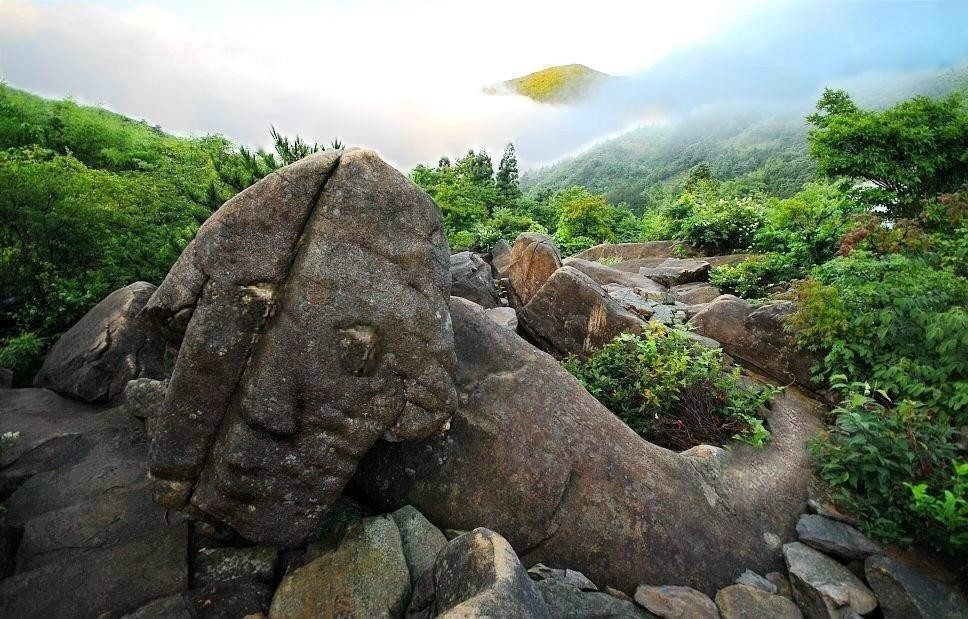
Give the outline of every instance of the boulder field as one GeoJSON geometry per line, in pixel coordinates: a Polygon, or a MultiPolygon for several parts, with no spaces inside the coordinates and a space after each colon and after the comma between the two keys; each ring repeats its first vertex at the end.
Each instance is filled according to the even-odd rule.
{"type": "Polygon", "coordinates": [[[884,616],[959,616],[964,598],[903,564],[810,498],[808,442],[819,428],[824,406],[808,394],[804,363],[784,335],[787,301],[754,307],[702,281],[716,260],[670,242],[599,246],[564,261],[550,237],[529,232],[485,255],[449,254],[440,210],[425,193],[370,151],[351,149],[321,152],[275,172],[227,202],[206,222],[158,287],[139,281],[108,296],[55,344],[32,390],[0,389],[0,433],[18,433],[0,460],[0,616],[29,617],[631,616],[814,617],[871,613],[879,604],[884,616]],[[766,374],[790,383],[765,414],[773,436],[765,447],[700,445],[679,454],[643,440],[585,390],[557,359],[592,352],[622,332],[638,332],[648,321],[693,325],[693,338],[750,366],[750,381],[766,374]],[[801,517],[808,503],[820,514],[801,517]]]}

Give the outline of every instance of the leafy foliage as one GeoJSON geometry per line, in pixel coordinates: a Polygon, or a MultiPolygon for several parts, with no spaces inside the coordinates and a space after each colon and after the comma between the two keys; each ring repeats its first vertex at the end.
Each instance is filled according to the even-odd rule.
{"type": "Polygon", "coordinates": [[[958,552],[968,551],[968,462],[954,460],[953,465],[954,473],[950,480],[949,488],[945,488],[936,496],[926,483],[904,484],[911,490],[912,496],[911,509],[933,524],[936,530],[932,536],[935,541],[935,545],[941,548],[950,548],[958,552]]]}
{"type": "Polygon", "coordinates": [[[733,437],[760,447],[769,437],[759,413],[775,394],[770,388],[759,391],[746,387],[741,381],[738,368],[728,370],[721,351],[706,348],[691,339],[681,330],[667,328],[657,323],[648,323],[644,335],[622,334],[589,358],[570,357],[563,364],[585,387],[588,391],[638,433],[648,440],[673,449],[685,449],[706,442],[723,444],[733,437]]]}
{"type": "Polygon", "coordinates": [[[724,265],[714,267],[710,273],[709,282],[725,294],[734,294],[747,299],[757,299],[765,297],[772,288],[783,282],[788,282],[797,275],[797,270],[787,254],[770,253],[754,256],[734,266],[724,265]]]}
{"type": "Polygon", "coordinates": [[[28,332],[3,340],[0,346],[0,367],[6,368],[13,371],[15,384],[27,384],[40,368],[43,360],[44,342],[34,333],[28,332]]]}

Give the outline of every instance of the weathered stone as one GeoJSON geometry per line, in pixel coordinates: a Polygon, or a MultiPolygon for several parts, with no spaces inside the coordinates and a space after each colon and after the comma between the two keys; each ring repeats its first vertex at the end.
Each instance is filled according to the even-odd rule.
{"type": "Polygon", "coordinates": [[[16,556],[23,533],[23,526],[0,524],[0,579],[6,578],[14,573],[16,565],[16,556]]]}
{"type": "Polygon", "coordinates": [[[647,619],[654,616],[637,606],[634,602],[618,598],[603,592],[593,591],[583,591],[576,586],[551,578],[539,581],[537,586],[552,617],[574,619],[594,617],[647,619]]]}
{"type": "Polygon", "coordinates": [[[755,618],[784,619],[801,619],[803,615],[794,602],[787,598],[766,592],[761,589],[743,584],[736,584],[720,590],[714,598],[722,619],[751,619],[755,618]]]}
{"type": "Polygon", "coordinates": [[[495,244],[491,250],[492,259],[491,266],[494,278],[499,280],[508,277],[509,270],[511,262],[511,255],[512,249],[510,244],[503,239],[499,239],[495,244]]]}
{"type": "Polygon", "coordinates": [[[113,292],[93,308],[62,336],[58,340],[47,355],[41,369],[34,379],[34,384],[72,398],[88,402],[119,402],[128,381],[138,378],[165,378],[168,372],[165,340],[155,328],[138,315],[156,289],[147,282],[137,282],[113,292]]]}
{"type": "Polygon", "coordinates": [[[804,543],[832,556],[846,560],[857,559],[863,559],[872,554],[879,552],[879,546],[863,534],[850,525],[815,514],[805,514],[799,518],[796,528],[799,540],[804,543]]]}
{"type": "Polygon", "coordinates": [[[529,575],[533,580],[538,581],[549,579],[553,579],[577,588],[583,591],[598,591],[597,586],[580,572],[574,570],[551,568],[539,562],[527,570],[529,575]]]}
{"type": "Polygon", "coordinates": [[[364,617],[401,616],[406,609],[411,593],[410,577],[398,529],[391,516],[378,516],[350,524],[339,546],[286,575],[275,592],[269,614],[273,618],[304,618],[345,616],[364,617]]]}
{"type": "Polygon", "coordinates": [[[938,618],[952,619],[968,617],[968,602],[961,593],[923,575],[904,563],[882,555],[871,555],[865,562],[864,568],[867,580],[876,595],[885,619],[938,618]]]}
{"type": "Polygon", "coordinates": [[[342,538],[347,528],[350,524],[376,515],[372,510],[345,495],[340,495],[322,518],[315,532],[318,543],[310,545],[308,552],[314,552],[335,547],[342,538]]]}
{"type": "Polygon", "coordinates": [[[573,257],[591,261],[595,261],[603,259],[625,261],[640,259],[665,259],[684,253],[692,253],[691,247],[687,244],[677,241],[663,240],[637,243],[600,244],[579,252],[573,257]]]}
{"type": "Polygon", "coordinates": [[[690,587],[678,586],[654,586],[642,585],[637,588],[634,596],[635,602],[660,617],[666,619],[719,619],[719,614],[716,606],[708,596],[690,587]]]}
{"type": "Polygon", "coordinates": [[[460,406],[447,435],[419,443],[379,443],[363,458],[355,480],[356,488],[382,510],[391,510],[411,503],[442,529],[469,529],[479,525],[505,533],[526,564],[544,563],[579,570],[593,581],[630,591],[643,581],[683,583],[712,594],[733,581],[737,565],[764,572],[782,568],[778,539],[793,539],[796,518],[802,512],[811,468],[807,444],[820,426],[821,407],[793,386],[778,395],[768,414],[772,440],[760,450],[740,444],[725,452],[723,464],[705,473],[692,460],[646,442],[600,404],[550,356],[493,324],[480,307],[455,297],[450,308],[454,324],[460,406]]]}
{"type": "Polygon", "coordinates": [[[777,586],[766,578],[750,570],[746,570],[736,578],[735,583],[750,586],[761,590],[771,594],[777,593],[777,586]]]}
{"type": "Polygon", "coordinates": [[[487,529],[477,528],[469,533],[452,540],[438,556],[433,566],[419,581],[407,614],[412,617],[549,617],[548,609],[536,585],[529,577],[508,542],[501,536],[487,529]]]}
{"type": "Polygon", "coordinates": [[[851,612],[864,616],[878,606],[877,600],[865,584],[841,564],[816,550],[799,542],[783,544],[783,555],[788,568],[795,601],[806,617],[811,619],[828,617],[837,618],[845,616],[851,612]]]}
{"type": "Polygon", "coordinates": [[[695,282],[673,286],[669,291],[675,299],[689,305],[708,303],[721,296],[719,289],[705,282],[695,282]]]}
{"type": "Polygon", "coordinates": [[[815,362],[814,357],[798,348],[786,332],[784,326],[786,320],[795,309],[793,302],[781,301],[755,308],[746,301],[731,295],[722,295],[693,317],[689,323],[697,333],[721,342],[726,352],[785,382],[795,380],[808,388],[813,386],[810,368],[815,362]]]}
{"type": "Polygon", "coordinates": [[[776,594],[784,596],[792,599],[793,595],[792,588],[789,581],[783,573],[779,572],[770,572],[766,574],[766,579],[776,587],[776,594]]]}
{"type": "Polygon", "coordinates": [[[121,619],[193,619],[189,610],[188,602],[182,592],[168,596],[155,599],[134,611],[130,613],[123,615],[121,619]]]}
{"type": "Polygon", "coordinates": [[[753,254],[733,254],[713,256],[705,256],[701,259],[710,263],[711,267],[726,266],[737,266],[755,256],[753,254]]]}
{"type": "Polygon", "coordinates": [[[192,616],[202,619],[231,619],[256,615],[264,616],[269,609],[273,594],[272,588],[265,583],[242,579],[223,583],[213,584],[186,592],[185,596],[191,609],[192,616]]]}
{"type": "Polygon", "coordinates": [[[517,313],[513,308],[507,307],[498,307],[496,308],[489,308],[485,310],[488,317],[501,327],[513,332],[516,331],[518,324],[517,313]]]}
{"type": "Polygon", "coordinates": [[[643,290],[657,292],[666,292],[665,287],[641,275],[624,272],[603,264],[578,258],[569,258],[564,261],[562,265],[572,267],[584,273],[602,286],[606,286],[610,284],[616,284],[628,288],[639,288],[643,290]]]}
{"type": "Polygon", "coordinates": [[[607,294],[601,286],[579,271],[570,267],[562,267],[554,273],[528,304],[518,314],[521,328],[545,350],[559,356],[578,353],[588,353],[600,348],[622,332],[632,332],[641,329],[642,319],[627,310],[607,294]]]}
{"type": "Polygon", "coordinates": [[[508,273],[509,280],[508,301],[513,308],[519,309],[525,306],[551,276],[561,265],[560,251],[550,236],[535,233],[521,233],[513,244],[508,273]]]}
{"type": "Polygon", "coordinates": [[[651,320],[658,322],[665,325],[672,325],[674,321],[674,311],[672,307],[668,305],[657,304],[652,307],[653,313],[651,320]]]}
{"type": "Polygon", "coordinates": [[[410,575],[411,584],[414,585],[423,573],[432,566],[437,555],[447,544],[447,540],[442,532],[434,526],[413,506],[406,506],[390,514],[399,530],[404,554],[410,575]]]}
{"type": "Polygon", "coordinates": [[[467,251],[451,255],[450,262],[451,295],[468,299],[486,308],[498,307],[501,302],[495,287],[490,265],[474,253],[467,251]]]}
{"type": "Polygon", "coordinates": [[[639,274],[648,278],[664,286],[670,287],[682,284],[707,280],[710,269],[710,264],[704,260],[696,259],[688,259],[670,258],[665,260],[656,267],[643,267],[639,268],[639,274]]]}
{"type": "Polygon", "coordinates": [[[156,416],[163,406],[167,391],[168,385],[167,381],[145,378],[140,378],[128,382],[124,390],[123,398],[125,409],[133,416],[142,420],[156,416]]]}
{"type": "Polygon", "coordinates": [[[457,404],[452,380],[453,348],[448,310],[449,258],[439,209],[425,193],[369,150],[327,151],[280,169],[227,202],[204,224],[144,310],[176,338],[184,324],[184,335],[162,412],[151,420],[151,473],[172,509],[189,493],[192,506],[225,522],[250,540],[281,546],[297,546],[313,530],[354,471],[357,459],[381,436],[394,440],[423,439],[444,427],[457,404]]]}
{"type": "Polygon", "coordinates": [[[194,584],[202,586],[227,582],[236,579],[245,579],[269,583],[273,583],[279,554],[277,548],[261,546],[242,548],[202,548],[195,554],[194,584]]]}
{"type": "Polygon", "coordinates": [[[13,387],[14,379],[14,373],[12,369],[0,367],[0,389],[8,389],[13,387]]]}
{"type": "Polygon", "coordinates": [[[654,310],[654,303],[647,300],[637,294],[630,288],[621,287],[613,288],[607,289],[609,296],[617,301],[626,309],[636,314],[643,319],[647,320],[652,317],[654,310]]]}

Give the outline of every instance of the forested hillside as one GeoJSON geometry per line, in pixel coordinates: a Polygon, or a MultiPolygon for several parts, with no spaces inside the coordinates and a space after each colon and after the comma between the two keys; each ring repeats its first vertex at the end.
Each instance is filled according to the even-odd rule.
{"type": "Polygon", "coordinates": [[[70,100],[52,101],[0,84],[0,340],[0,366],[13,367],[20,381],[27,380],[36,369],[45,347],[107,293],[139,279],[157,284],[200,226],[224,201],[283,163],[289,163],[320,147],[276,135],[277,153],[251,152],[217,135],[194,138],[174,137],[153,126],[99,108],[79,105],[70,100]]]}
{"type": "MultiPolygon", "coordinates": [[[[527,191],[547,192],[579,184],[604,194],[612,204],[626,203],[639,213],[660,203],[664,197],[680,189],[691,169],[699,163],[706,163],[716,178],[731,183],[730,191],[742,195],[757,192],[784,197],[792,195],[814,174],[814,166],[807,149],[807,125],[804,120],[813,103],[803,102],[767,103],[763,101],[748,101],[740,103],[714,106],[698,110],[670,124],[642,127],[592,147],[579,155],[522,175],[522,187],[527,191]]],[[[968,92],[968,66],[962,66],[914,79],[860,84],[850,89],[856,100],[866,107],[883,108],[914,95],[941,96],[955,91],[968,92]]]]}

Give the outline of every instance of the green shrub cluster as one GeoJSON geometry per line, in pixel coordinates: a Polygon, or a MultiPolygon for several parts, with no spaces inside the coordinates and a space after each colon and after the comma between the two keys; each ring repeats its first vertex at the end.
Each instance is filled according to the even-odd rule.
{"type": "Polygon", "coordinates": [[[589,357],[569,357],[563,365],[584,385],[586,389],[634,430],[649,441],[674,449],[682,450],[703,443],[722,444],[733,438],[757,446],[763,446],[769,435],[759,414],[775,393],[770,387],[759,390],[745,386],[738,368],[729,368],[721,351],[704,347],[681,330],[668,328],[657,323],[648,323],[642,335],[623,334],[589,357]]]}
{"type": "Polygon", "coordinates": [[[771,289],[781,283],[790,281],[798,275],[799,271],[788,254],[770,253],[752,257],[734,266],[722,265],[711,269],[709,282],[725,294],[733,294],[748,299],[757,299],[767,296],[771,289]]]}

